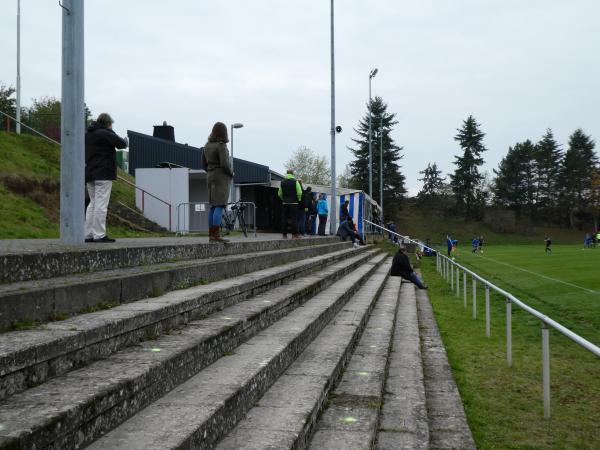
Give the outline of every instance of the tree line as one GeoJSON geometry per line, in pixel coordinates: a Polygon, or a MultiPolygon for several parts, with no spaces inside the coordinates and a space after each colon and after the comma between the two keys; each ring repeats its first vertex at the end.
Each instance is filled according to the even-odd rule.
{"type": "Polygon", "coordinates": [[[481,219],[486,207],[493,206],[512,210],[520,217],[560,225],[583,226],[591,221],[597,230],[600,216],[600,169],[594,140],[581,129],[575,130],[569,138],[566,150],[556,141],[550,128],[537,142],[527,139],[510,146],[507,153],[493,172],[495,177],[490,181],[480,169],[484,162],[483,153],[487,150],[483,142],[485,134],[473,116],[468,116],[454,138],[462,149],[462,154],[455,156],[455,172],[449,175],[450,179],[447,183],[436,163],[430,163],[421,173],[423,186],[417,197],[420,203],[451,204],[456,214],[472,219],[481,219]]]}

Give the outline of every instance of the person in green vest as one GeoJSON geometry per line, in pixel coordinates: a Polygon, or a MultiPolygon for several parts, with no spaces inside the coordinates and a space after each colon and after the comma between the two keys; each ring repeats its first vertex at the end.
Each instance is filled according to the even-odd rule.
{"type": "Polygon", "coordinates": [[[292,234],[292,238],[299,239],[300,235],[298,234],[297,223],[299,203],[302,198],[302,189],[300,184],[295,178],[292,170],[288,169],[284,180],[282,180],[277,194],[282,201],[282,228],[283,238],[287,239],[289,230],[292,234]]]}

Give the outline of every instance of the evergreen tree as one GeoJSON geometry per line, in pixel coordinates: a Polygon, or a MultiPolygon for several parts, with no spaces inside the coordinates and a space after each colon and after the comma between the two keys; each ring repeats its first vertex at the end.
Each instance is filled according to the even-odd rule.
{"type": "MultiPolygon", "coordinates": [[[[375,97],[367,107],[371,110],[372,118],[372,158],[373,188],[372,197],[376,200],[380,200],[379,195],[380,178],[382,171],[380,165],[380,143],[382,138],[383,148],[383,187],[384,207],[386,216],[393,214],[399,210],[403,197],[406,192],[405,185],[405,177],[400,171],[399,161],[402,157],[401,153],[402,147],[396,146],[391,136],[392,127],[397,124],[396,114],[387,113],[387,105],[381,97],[375,97]]],[[[356,159],[350,163],[351,174],[356,187],[368,193],[369,189],[369,111],[360,121],[357,128],[355,128],[358,138],[352,140],[356,144],[356,148],[349,148],[356,159]]]]}
{"type": "Polygon", "coordinates": [[[536,194],[536,204],[538,209],[550,208],[556,206],[558,198],[558,182],[562,161],[562,152],[559,146],[555,140],[551,129],[547,129],[541,140],[537,144],[535,154],[536,194]]]}
{"type": "Polygon", "coordinates": [[[484,134],[480,129],[480,125],[471,114],[463,123],[462,128],[457,129],[458,133],[454,139],[458,142],[463,152],[462,156],[455,156],[456,159],[454,163],[456,166],[455,173],[450,175],[452,189],[456,199],[457,207],[465,213],[467,217],[477,217],[481,212],[481,200],[484,196],[478,190],[483,178],[479,172],[479,168],[484,161],[481,155],[486,149],[483,143],[484,134]]]}
{"type": "Polygon", "coordinates": [[[419,200],[424,201],[432,200],[442,195],[445,178],[440,177],[442,171],[437,169],[437,163],[428,163],[428,167],[418,173],[423,174],[423,178],[418,180],[423,182],[423,186],[418,195],[419,200]]]}
{"type": "Polygon", "coordinates": [[[501,160],[498,170],[493,170],[496,175],[493,185],[494,203],[503,205],[520,212],[525,208],[527,212],[531,214],[534,208],[536,198],[537,188],[535,181],[535,163],[536,147],[529,139],[522,143],[517,143],[514,147],[510,147],[506,156],[501,160]]]}
{"type": "Polygon", "coordinates": [[[598,165],[598,159],[594,151],[595,143],[590,136],[585,135],[582,129],[578,129],[569,137],[569,147],[565,154],[560,177],[560,181],[562,189],[561,195],[563,204],[569,211],[569,219],[571,226],[575,226],[574,213],[585,211],[587,200],[592,184],[593,175],[598,165]]]}

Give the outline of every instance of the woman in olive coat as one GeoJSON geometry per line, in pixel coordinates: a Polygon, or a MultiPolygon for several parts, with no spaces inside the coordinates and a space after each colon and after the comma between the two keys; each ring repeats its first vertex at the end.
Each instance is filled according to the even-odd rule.
{"type": "Polygon", "coordinates": [[[202,153],[202,162],[203,166],[207,172],[207,182],[209,202],[211,206],[209,214],[209,241],[228,242],[220,237],[220,227],[222,215],[224,209],[228,203],[231,183],[234,174],[232,168],[232,162],[230,158],[226,144],[228,140],[227,128],[225,124],[221,122],[216,122],[214,126],[202,153]]]}

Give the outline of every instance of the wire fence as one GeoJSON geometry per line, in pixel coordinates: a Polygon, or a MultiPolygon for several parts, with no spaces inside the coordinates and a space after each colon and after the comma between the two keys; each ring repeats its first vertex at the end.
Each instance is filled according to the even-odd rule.
{"type": "Polygon", "coordinates": [[[543,400],[545,418],[550,418],[551,414],[550,367],[550,329],[554,329],[593,354],[600,358],[600,348],[594,344],[565,327],[559,323],[528,305],[509,292],[497,286],[490,281],[446,256],[441,254],[439,250],[425,245],[421,242],[406,237],[371,222],[367,221],[372,225],[386,231],[391,234],[435,252],[436,260],[436,270],[446,281],[459,298],[462,290],[463,304],[466,310],[468,306],[468,286],[469,278],[471,279],[472,299],[472,319],[477,320],[477,288],[479,283],[485,291],[485,306],[486,336],[490,338],[491,330],[490,291],[494,291],[506,300],[506,358],[508,366],[512,367],[512,308],[513,304],[534,317],[540,320],[541,328],[543,400]]]}

